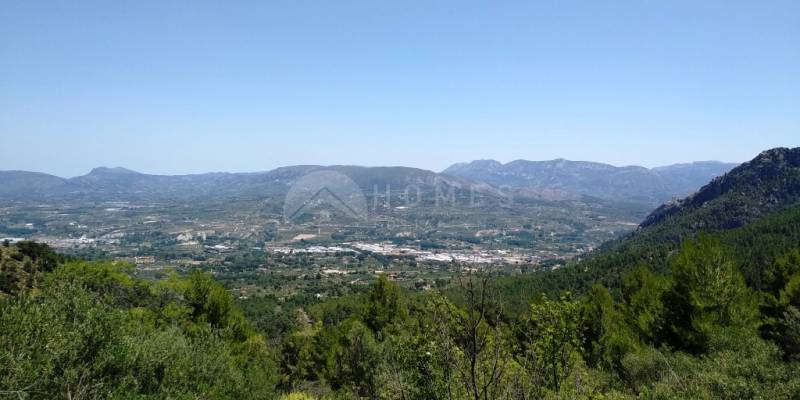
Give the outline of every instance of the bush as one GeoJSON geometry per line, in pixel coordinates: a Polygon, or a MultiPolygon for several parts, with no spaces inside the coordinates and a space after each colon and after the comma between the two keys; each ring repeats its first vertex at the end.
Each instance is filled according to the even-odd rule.
{"type": "MultiPolygon", "coordinates": [[[[71,263],[55,270],[41,290],[11,298],[0,306],[0,390],[34,399],[63,398],[127,398],[150,397],[167,398],[196,397],[230,399],[271,397],[275,382],[274,363],[263,339],[235,317],[236,311],[217,306],[230,304],[213,285],[208,285],[203,278],[177,282],[184,292],[160,298],[175,300],[162,304],[151,295],[146,284],[127,275],[123,266],[113,263],[71,263]],[[177,313],[171,322],[159,317],[171,309],[199,309],[203,312],[177,313]],[[208,310],[214,307],[226,312],[215,313],[208,310]]],[[[163,289],[152,293],[165,294],[163,289]]]]}

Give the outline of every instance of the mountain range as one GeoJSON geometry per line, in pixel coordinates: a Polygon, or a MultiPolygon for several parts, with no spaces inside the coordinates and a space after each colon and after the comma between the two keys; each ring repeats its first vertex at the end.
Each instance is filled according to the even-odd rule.
{"type": "Polygon", "coordinates": [[[405,167],[375,167],[299,165],[279,168],[265,172],[243,173],[213,173],[186,175],[157,175],[145,174],[119,167],[114,168],[98,167],[85,175],[68,179],[36,172],[20,171],[0,171],[0,197],[17,198],[67,196],[90,196],[108,198],[122,198],[128,196],[144,198],[189,198],[205,196],[231,197],[242,196],[254,196],[285,193],[294,182],[308,173],[319,170],[331,170],[345,174],[358,184],[364,191],[372,191],[377,185],[378,191],[385,191],[387,186],[400,189],[413,185],[425,188],[440,185],[463,187],[470,185],[487,186],[464,178],[448,176],[425,170],[405,167]]]}
{"type": "Polygon", "coordinates": [[[309,172],[324,169],[332,170],[346,174],[366,191],[378,190],[383,191],[388,187],[400,190],[412,185],[426,190],[438,185],[491,191],[492,187],[506,187],[523,194],[549,198],[565,198],[585,196],[644,204],[655,206],[671,199],[692,193],[705,183],[733,168],[735,164],[710,161],[673,165],[650,169],[636,166],[618,167],[606,164],[559,159],[550,161],[530,161],[520,160],[504,164],[491,160],[482,160],[453,165],[441,173],[409,167],[376,167],[303,165],[282,167],[270,171],[249,173],[213,173],[186,175],[157,175],[145,174],[119,167],[114,168],[98,167],[85,175],[68,179],[42,173],[23,171],[0,171],[0,198],[36,198],[62,196],[86,196],[108,198],[122,198],[132,196],[147,198],[189,198],[201,196],[236,197],[286,193],[293,182],[309,172]]]}
{"type": "Polygon", "coordinates": [[[690,194],[715,177],[723,175],[738,164],[713,161],[705,161],[665,166],[650,169],[639,166],[629,166],[619,167],[602,163],[557,159],[548,161],[536,161],[518,160],[503,164],[494,160],[478,160],[467,163],[455,164],[444,170],[443,174],[482,181],[497,186],[507,186],[515,188],[529,188],[579,194],[606,199],[648,203],[657,205],[676,197],[682,197],[690,194]]]}

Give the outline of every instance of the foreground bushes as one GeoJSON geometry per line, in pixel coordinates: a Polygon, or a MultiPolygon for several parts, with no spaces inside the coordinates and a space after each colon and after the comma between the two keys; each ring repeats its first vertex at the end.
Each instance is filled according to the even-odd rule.
{"type": "Polygon", "coordinates": [[[24,398],[218,398],[267,398],[272,396],[275,382],[272,360],[262,337],[249,329],[242,316],[231,307],[232,301],[226,291],[207,275],[197,272],[184,279],[174,277],[162,283],[148,283],[132,279],[121,264],[72,262],[56,269],[38,289],[5,300],[0,311],[0,386],[5,394],[18,394],[24,398]]]}

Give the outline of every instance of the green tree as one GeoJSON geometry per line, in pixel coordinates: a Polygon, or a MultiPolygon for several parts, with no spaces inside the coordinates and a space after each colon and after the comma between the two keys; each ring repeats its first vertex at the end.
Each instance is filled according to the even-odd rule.
{"type": "Polygon", "coordinates": [[[383,273],[372,286],[368,294],[365,310],[364,321],[370,329],[378,334],[395,321],[403,321],[407,316],[407,310],[400,287],[390,281],[383,273]]]}
{"type": "Polygon", "coordinates": [[[581,351],[580,328],[580,322],[581,304],[568,294],[557,300],[550,300],[543,296],[538,303],[531,304],[529,318],[525,333],[526,338],[524,359],[522,363],[530,371],[535,383],[550,388],[556,392],[560,390],[562,383],[569,375],[581,351]]]}
{"type": "Polygon", "coordinates": [[[344,331],[340,338],[338,345],[334,349],[333,372],[330,379],[334,388],[347,388],[364,397],[370,397],[377,392],[376,379],[381,363],[380,348],[369,328],[357,321],[349,321],[342,327],[344,331]]]}
{"type": "Polygon", "coordinates": [[[779,258],[769,267],[765,269],[764,273],[765,287],[766,291],[777,297],[780,293],[794,276],[800,274],[800,249],[796,249],[779,258]]]}
{"type": "Polygon", "coordinates": [[[609,329],[611,329],[616,318],[614,307],[613,299],[609,291],[602,284],[598,283],[593,285],[582,303],[581,315],[582,329],[583,347],[586,351],[586,357],[587,361],[596,366],[603,357],[602,338],[608,334],[609,329]]]}
{"type": "Polygon", "coordinates": [[[622,358],[637,347],[638,342],[625,320],[623,315],[617,308],[610,293],[603,285],[598,283],[594,285],[581,303],[581,330],[583,357],[591,366],[618,369],[622,358]]]}
{"type": "Polygon", "coordinates": [[[765,320],[761,330],[765,338],[770,339],[780,347],[786,359],[795,360],[800,360],[800,273],[791,278],[781,291],[777,300],[768,298],[766,304],[762,308],[765,314],[765,320]]]}
{"type": "Polygon", "coordinates": [[[455,342],[459,348],[461,355],[456,363],[463,388],[469,398],[476,400],[485,400],[497,398],[502,387],[502,381],[508,360],[504,348],[500,317],[502,308],[486,273],[459,277],[460,289],[463,296],[466,308],[455,321],[457,325],[453,331],[455,335],[455,342]]]}
{"type": "Polygon", "coordinates": [[[673,345],[694,352],[703,352],[707,350],[710,335],[721,328],[754,326],[757,310],[754,296],[746,286],[743,278],[736,266],[729,250],[708,235],[700,234],[697,239],[685,241],[680,252],[670,260],[674,285],[665,297],[669,306],[668,319],[673,337],[673,345]]]}
{"type": "Polygon", "coordinates": [[[667,308],[664,303],[663,298],[669,287],[669,281],[662,277],[655,276],[646,265],[640,265],[624,276],[621,291],[621,306],[625,321],[631,325],[641,341],[652,344],[660,343],[664,338],[665,321],[667,308]]]}

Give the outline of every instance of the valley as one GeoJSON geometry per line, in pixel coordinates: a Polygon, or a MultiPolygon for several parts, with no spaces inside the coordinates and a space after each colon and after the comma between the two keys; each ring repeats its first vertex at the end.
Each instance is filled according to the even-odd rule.
{"type": "Polygon", "coordinates": [[[365,284],[384,271],[407,288],[430,288],[469,268],[490,268],[504,274],[516,274],[557,268],[594,250],[603,243],[633,231],[651,208],[649,202],[623,201],[560,191],[556,194],[543,188],[498,186],[469,178],[459,178],[411,168],[320,167],[285,167],[258,174],[216,174],[192,176],[151,176],[119,168],[98,168],[85,176],[67,180],[51,177],[47,186],[35,185],[43,179],[19,180],[19,173],[3,187],[18,186],[19,192],[6,191],[0,206],[0,237],[13,241],[24,239],[45,243],[64,253],[86,258],[110,258],[132,263],[144,274],[160,274],[173,269],[184,271],[197,267],[214,272],[240,296],[272,292],[252,285],[249,281],[265,278],[287,281],[309,276],[318,277],[324,288],[338,287],[341,283],[365,284]],[[354,180],[364,197],[368,215],[358,221],[325,204],[309,210],[299,219],[289,221],[283,213],[286,194],[295,182],[313,171],[336,171],[354,180]],[[193,184],[194,191],[181,186],[193,184]]]}

